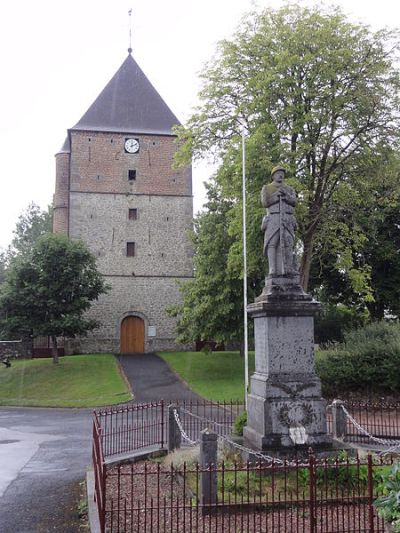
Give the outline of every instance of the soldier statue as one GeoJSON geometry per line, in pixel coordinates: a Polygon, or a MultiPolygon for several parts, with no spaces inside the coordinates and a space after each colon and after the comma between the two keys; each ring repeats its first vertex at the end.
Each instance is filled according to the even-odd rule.
{"type": "Polygon", "coordinates": [[[294,209],[296,202],[296,195],[294,190],[289,186],[284,184],[284,180],[286,172],[282,166],[277,166],[271,171],[272,182],[263,186],[261,193],[261,200],[263,207],[267,208],[267,213],[263,219],[261,228],[264,233],[264,241],[263,254],[268,258],[269,270],[269,276],[293,275],[298,273],[298,269],[294,250],[296,223],[294,215],[294,209]]]}

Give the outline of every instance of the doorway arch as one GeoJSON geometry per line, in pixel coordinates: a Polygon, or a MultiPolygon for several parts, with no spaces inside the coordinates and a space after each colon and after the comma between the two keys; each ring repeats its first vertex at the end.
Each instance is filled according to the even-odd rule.
{"type": "Polygon", "coordinates": [[[123,353],[136,353],[134,352],[143,353],[144,352],[145,328],[144,320],[137,316],[129,315],[123,319],[121,324],[120,347],[120,352],[123,353]]]}

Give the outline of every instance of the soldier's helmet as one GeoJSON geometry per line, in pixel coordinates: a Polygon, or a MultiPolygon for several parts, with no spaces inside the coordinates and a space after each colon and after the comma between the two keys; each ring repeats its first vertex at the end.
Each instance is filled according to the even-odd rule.
{"type": "Polygon", "coordinates": [[[286,168],[280,165],[278,165],[273,168],[271,172],[271,178],[272,178],[274,174],[278,171],[283,171],[285,174],[286,176],[286,168]]]}

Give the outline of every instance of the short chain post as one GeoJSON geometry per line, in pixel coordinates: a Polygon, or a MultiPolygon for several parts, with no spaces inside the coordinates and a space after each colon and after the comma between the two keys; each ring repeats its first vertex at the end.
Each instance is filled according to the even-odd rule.
{"type": "Polygon", "coordinates": [[[218,435],[206,429],[201,432],[200,447],[201,484],[201,491],[200,502],[202,506],[209,506],[216,505],[217,501],[217,451],[218,435]]]}
{"type": "Polygon", "coordinates": [[[331,405],[332,415],[333,432],[333,437],[337,439],[343,439],[346,434],[346,425],[347,419],[346,414],[343,408],[344,406],[344,402],[340,400],[334,400],[331,405]]]}
{"type": "Polygon", "coordinates": [[[181,432],[179,428],[176,420],[175,411],[180,419],[180,408],[176,405],[172,404],[168,406],[168,452],[171,452],[181,447],[181,432]]]}

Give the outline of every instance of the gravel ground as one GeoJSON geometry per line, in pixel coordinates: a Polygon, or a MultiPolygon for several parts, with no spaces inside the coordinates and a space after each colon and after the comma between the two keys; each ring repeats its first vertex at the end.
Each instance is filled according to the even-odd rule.
{"type": "MultiPolygon", "coordinates": [[[[180,533],[197,532],[210,533],[214,532],[245,533],[306,533],[310,531],[310,511],[308,501],[277,506],[277,501],[273,509],[264,505],[262,511],[254,496],[253,505],[243,505],[246,500],[245,495],[230,498],[230,509],[220,509],[211,513],[203,513],[201,507],[196,504],[197,499],[191,489],[184,485],[183,478],[171,476],[169,470],[150,462],[139,462],[110,470],[107,486],[108,499],[107,514],[107,531],[117,531],[121,533],[136,532],[151,532],[180,533]],[[165,473],[158,474],[158,470],[165,473]]],[[[316,510],[317,531],[322,533],[335,532],[370,532],[368,505],[364,503],[350,503],[345,505],[341,502],[330,506],[317,505],[316,510]]],[[[374,532],[384,532],[383,523],[375,517],[374,532]]],[[[289,494],[288,499],[296,500],[296,496],[289,494]]]]}

